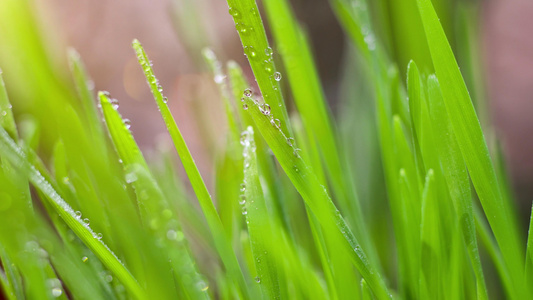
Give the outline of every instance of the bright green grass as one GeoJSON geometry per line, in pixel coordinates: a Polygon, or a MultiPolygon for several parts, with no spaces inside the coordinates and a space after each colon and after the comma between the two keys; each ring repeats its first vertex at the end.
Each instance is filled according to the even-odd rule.
{"type": "MultiPolygon", "coordinates": [[[[192,58],[199,65],[201,54],[219,92],[228,126],[223,146],[211,150],[216,154],[212,187],[206,184],[185,139],[171,113],[168,101],[140,42],[133,41],[133,49],[175,148],[158,148],[156,155],[145,157],[130,131],[130,121],[121,117],[119,103],[106,92],[94,93],[81,59],[73,49],[68,52],[71,79],[56,70],[62,67],[49,60],[28,2],[9,0],[0,2],[0,41],[0,61],[8,85],[0,77],[0,292],[8,299],[457,299],[532,299],[533,233],[520,229],[499,148],[489,153],[486,114],[477,60],[472,5],[459,1],[456,15],[447,1],[414,0],[398,1],[329,0],[348,38],[339,113],[330,112],[304,24],[298,22],[288,0],[264,0],[259,8],[254,0],[228,0],[229,18],[233,18],[259,90],[254,90],[238,63],[218,61],[214,50],[200,48],[206,41],[185,35],[192,58]],[[273,39],[269,43],[261,15],[268,19],[273,39]],[[188,180],[180,178],[178,156],[188,180]],[[24,57],[22,65],[5,57],[24,57]],[[462,74],[457,61],[467,69],[462,74]],[[456,37],[460,45],[448,42],[456,37]]],[[[204,32],[200,25],[190,32],[204,32]]],[[[181,27],[195,23],[179,21],[181,27]]]]}

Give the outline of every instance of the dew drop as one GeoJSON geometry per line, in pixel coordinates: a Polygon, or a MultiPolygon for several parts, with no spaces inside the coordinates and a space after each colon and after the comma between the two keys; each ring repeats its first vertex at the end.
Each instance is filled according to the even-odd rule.
{"type": "Polygon", "coordinates": [[[247,110],[248,109],[248,105],[246,104],[247,103],[243,104],[243,110],[247,110]]]}
{"type": "Polygon", "coordinates": [[[127,129],[129,129],[131,126],[131,121],[128,119],[124,119],[123,121],[126,128],[127,129]]]}
{"type": "Polygon", "coordinates": [[[243,23],[236,23],[235,28],[236,26],[237,31],[241,34],[246,35],[252,31],[243,23]]]}
{"type": "Polygon", "coordinates": [[[281,122],[279,119],[271,119],[270,122],[274,127],[279,128],[280,128],[281,122]]]}
{"type": "Polygon", "coordinates": [[[136,173],[134,172],[130,172],[125,175],[125,179],[127,183],[132,183],[136,181],[137,181],[138,178],[136,173]]]}
{"type": "Polygon", "coordinates": [[[295,165],[294,164],[293,169],[296,170],[294,171],[298,173],[299,172],[299,168],[295,165]]]}
{"type": "Polygon", "coordinates": [[[272,64],[270,60],[265,60],[263,63],[264,70],[269,74],[271,74],[273,70],[272,64]]]}
{"type": "Polygon", "coordinates": [[[105,281],[109,283],[113,281],[113,279],[112,275],[109,274],[104,277],[105,281]]]}
{"type": "Polygon", "coordinates": [[[241,194],[239,204],[242,205],[244,205],[246,202],[246,198],[243,194],[242,196],[241,194]]]}
{"type": "Polygon", "coordinates": [[[279,82],[281,80],[282,76],[280,72],[275,72],[274,75],[274,79],[279,82]]]}
{"type": "Polygon", "coordinates": [[[265,47],[265,55],[270,58],[273,54],[273,51],[271,47],[267,47],[266,49],[265,47]]]}
{"type": "Polygon", "coordinates": [[[82,262],[84,262],[84,263],[88,261],[88,257],[87,256],[83,256],[85,257],[82,257],[82,262]]]}
{"type": "Polygon", "coordinates": [[[167,103],[168,102],[168,98],[167,97],[163,97],[163,99],[162,99],[164,103],[167,103]]]}
{"type": "Polygon", "coordinates": [[[257,11],[256,7],[252,7],[250,10],[250,13],[253,15],[257,15],[257,11]]]}
{"type": "Polygon", "coordinates": [[[224,80],[226,76],[225,76],[221,74],[217,74],[216,76],[215,74],[214,80],[217,84],[221,84],[224,80]]]}
{"type": "Polygon", "coordinates": [[[178,236],[178,233],[174,230],[168,230],[166,235],[169,240],[176,240],[178,236]]]}
{"type": "Polygon", "coordinates": [[[302,150],[298,148],[295,148],[293,152],[294,156],[298,158],[300,158],[299,152],[302,150]]]}
{"type": "Polygon", "coordinates": [[[253,94],[251,89],[249,88],[248,88],[244,90],[244,96],[247,97],[251,97],[252,95],[253,94]]]}
{"type": "Polygon", "coordinates": [[[95,238],[99,240],[102,239],[103,235],[102,233],[98,233],[98,235],[97,233],[95,237],[97,237],[95,238]]]}
{"type": "Polygon", "coordinates": [[[253,46],[247,46],[244,48],[245,54],[246,54],[248,58],[254,59],[257,58],[257,54],[253,46]]]}
{"type": "Polygon", "coordinates": [[[7,110],[6,112],[5,110],[1,112],[2,117],[3,116],[6,116],[7,114],[7,110]]]}
{"type": "Polygon", "coordinates": [[[81,211],[76,211],[75,214],[77,219],[81,218],[82,214],[81,211]]]}
{"type": "Polygon", "coordinates": [[[245,192],[246,188],[245,184],[244,183],[240,185],[240,190],[241,192],[245,192]]]}
{"type": "Polygon", "coordinates": [[[268,115],[266,116],[270,115],[271,109],[269,105],[265,103],[266,104],[263,104],[260,108],[260,112],[264,115],[268,115]]]}
{"type": "Polygon", "coordinates": [[[90,223],[90,220],[88,218],[84,218],[86,219],[83,219],[83,223],[87,225],[91,224],[90,223]]]}
{"type": "Polygon", "coordinates": [[[294,144],[294,140],[295,142],[294,138],[290,137],[288,139],[287,137],[287,141],[286,139],[288,145],[292,147],[294,144]]]}
{"type": "Polygon", "coordinates": [[[231,7],[233,8],[229,8],[229,12],[232,17],[238,19],[242,16],[241,15],[239,11],[235,8],[231,7]]]}
{"type": "Polygon", "coordinates": [[[52,289],[52,293],[53,297],[57,297],[56,298],[61,296],[63,292],[62,291],[60,288],[56,287],[52,289]]]}
{"type": "Polygon", "coordinates": [[[240,142],[242,146],[248,146],[249,144],[249,140],[248,142],[247,135],[248,134],[245,130],[243,133],[242,131],[240,138],[240,142]]]}
{"type": "Polygon", "coordinates": [[[247,215],[247,210],[244,206],[242,210],[242,215],[247,215]]]}
{"type": "Polygon", "coordinates": [[[259,283],[261,282],[261,280],[259,276],[256,276],[255,279],[256,282],[259,283]]]}

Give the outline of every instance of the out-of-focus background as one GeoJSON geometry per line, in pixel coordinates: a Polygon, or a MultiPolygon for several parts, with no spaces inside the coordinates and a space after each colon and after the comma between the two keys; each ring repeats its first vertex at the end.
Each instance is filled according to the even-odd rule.
{"type": "MultiPolygon", "coordinates": [[[[217,91],[197,49],[209,45],[222,60],[234,59],[251,75],[225,1],[203,0],[110,0],[89,1],[46,0],[24,1],[23,5],[11,0],[5,0],[0,6],[0,20],[5,16],[20,16],[20,23],[0,21],[0,65],[19,120],[24,120],[33,109],[46,109],[46,103],[35,101],[42,96],[39,87],[31,84],[37,77],[50,76],[49,85],[53,85],[61,97],[74,91],[64,92],[71,80],[68,73],[66,54],[67,47],[73,47],[79,52],[94,82],[95,90],[107,90],[120,101],[122,114],[131,120],[133,133],[146,152],[167,139],[166,130],[148,89],[130,43],[135,37],[141,41],[153,61],[156,74],[165,90],[172,111],[204,175],[209,178],[214,157],[211,144],[223,141],[224,119],[217,91]],[[33,64],[45,64],[51,74],[32,74],[33,64]],[[33,43],[16,35],[22,33],[35,37],[33,43]],[[28,24],[27,18],[35,20],[35,24],[28,24]],[[201,106],[202,114],[197,113],[201,106]]],[[[473,54],[481,63],[479,69],[485,90],[476,95],[489,103],[491,121],[495,126],[493,130],[501,140],[516,196],[524,205],[521,210],[525,216],[529,214],[528,200],[533,196],[533,60],[533,0],[489,0],[485,1],[438,1],[442,20],[455,50],[462,48],[456,27],[457,4],[467,2],[478,18],[472,21],[473,30],[479,31],[479,49],[473,54]]],[[[326,0],[292,0],[294,9],[310,35],[316,60],[328,99],[334,111],[340,96],[340,77],[347,49],[345,37],[326,0]]],[[[410,34],[421,34],[420,28],[399,35],[393,28],[381,30],[389,39],[388,48],[404,43],[410,34]]],[[[395,19],[394,10],[400,1],[380,1],[386,4],[391,22],[402,22],[395,19]]],[[[409,59],[409,54],[396,52],[394,57],[403,71],[409,59]]],[[[59,119],[48,128],[41,128],[43,132],[61,124],[59,119]]],[[[413,44],[415,50],[424,48],[413,44]]]]}

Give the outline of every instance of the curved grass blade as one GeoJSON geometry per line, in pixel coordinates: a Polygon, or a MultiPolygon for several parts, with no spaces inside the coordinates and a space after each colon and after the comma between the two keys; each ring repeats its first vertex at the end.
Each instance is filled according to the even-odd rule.
{"type": "Polygon", "coordinates": [[[430,0],[417,0],[418,8],[421,16],[437,77],[439,81],[446,108],[460,149],[474,186],[479,197],[488,220],[503,254],[504,260],[510,270],[516,290],[520,298],[529,298],[530,292],[525,285],[523,273],[523,247],[508,204],[504,202],[498,179],[491,160],[481,127],[464,81],[446,36],[430,0]]]}
{"type": "Polygon", "coordinates": [[[269,217],[259,178],[253,129],[250,125],[242,134],[241,139],[243,146],[244,168],[244,182],[242,188],[244,192],[242,201],[245,201],[243,211],[247,220],[247,225],[250,237],[250,242],[257,274],[256,281],[261,284],[261,290],[265,299],[280,299],[280,291],[277,273],[277,269],[271,252],[268,251],[267,245],[273,245],[272,234],[272,228],[270,224],[269,217]]]}
{"type": "Polygon", "coordinates": [[[367,281],[369,285],[378,299],[389,299],[390,295],[386,286],[380,275],[371,264],[366,255],[330,198],[326,191],[299,154],[300,149],[296,148],[292,141],[276,126],[271,121],[274,117],[271,113],[249,99],[245,99],[249,111],[257,127],[269,145],[281,166],[306,203],[324,228],[326,232],[330,232],[338,235],[342,235],[343,247],[349,254],[355,266],[361,274],[367,281]]]}
{"type": "Polygon", "coordinates": [[[276,115],[281,122],[281,126],[282,130],[286,135],[291,133],[288,116],[279,83],[276,79],[276,70],[273,58],[274,53],[272,49],[269,45],[261,17],[255,0],[227,0],[230,15],[232,16],[238,33],[241,39],[244,51],[247,57],[265,102],[270,105],[272,112],[276,115]]]}
{"type": "Polygon", "coordinates": [[[31,183],[45,195],[50,205],[62,218],[65,222],[87,246],[91,249],[102,262],[125,286],[132,296],[138,299],[145,299],[144,292],[135,279],[110,249],[100,240],[95,232],[86,224],[81,221],[76,215],[74,211],[61,197],[54,189],[50,183],[39,173],[35,167],[28,162],[23,151],[14,142],[3,128],[0,128],[0,151],[4,157],[11,161],[12,164],[22,169],[27,175],[31,183]]]}
{"type": "Polygon", "coordinates": [[[247,298],[248,293],[245,281],[234,251],[232,248],[219,216],[212,201],[211,197],[188,148],[174,119],[167,104],[166,97],[163,97],[162,90],[151,68],[149,60],[142,46],[138,40],[133,40],[133,47],[136,52],[138,59],[160,112],[172,139],[179,156],[203,211],[209,226],[216,247],[229,275],[234,283],[247,298]]]}

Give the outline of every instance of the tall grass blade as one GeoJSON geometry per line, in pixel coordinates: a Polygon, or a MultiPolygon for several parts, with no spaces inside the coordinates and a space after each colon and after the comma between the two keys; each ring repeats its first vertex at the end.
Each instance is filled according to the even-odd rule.
{"type": "Polygon", "coordinates": [[[229,275],[236,286],[244,296],[248,295],[247,287],[241,270],[235,254],[228,239],[228,235],[224,230],[219,216],[212,201],[211,197],[180,131],[177,126],[168,106],[166,97],[163,97],[162,90],[154,74],[147,56],[139,41],[133,40],[133,47],[137,54],[138,60],[143,69],[144,74],[166,126],[174,143],[176,149],[196,195],[209,226],[216,247],[229,275]]]}
{"type": "Polygon", "coordinates": [[[480,125],[467,89],[445,34],[430,0],[416,0],[423,23],[432,58],[441,89],[447,111],[460,149],[468,169],[469,173],[486,215],[500,247],[506,264],[510,271],[516,291],[521,298],[527,298],[530,293],[524,283],[522,246],[518,236],[518,232],[508,206],[504,201],[500,187],[480,125]]]}

